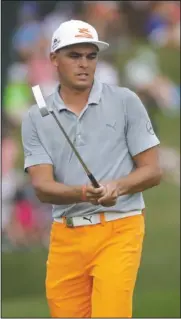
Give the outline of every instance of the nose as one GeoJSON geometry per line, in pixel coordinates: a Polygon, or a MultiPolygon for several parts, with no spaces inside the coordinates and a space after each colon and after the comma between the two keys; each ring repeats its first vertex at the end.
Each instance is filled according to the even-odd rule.
{"type": "Polygon", "coordinates": [[[87,68],[88,66],[88,61],[86,57],[81,57],[80,59],[79,66],[83,68],[87,68]]]}

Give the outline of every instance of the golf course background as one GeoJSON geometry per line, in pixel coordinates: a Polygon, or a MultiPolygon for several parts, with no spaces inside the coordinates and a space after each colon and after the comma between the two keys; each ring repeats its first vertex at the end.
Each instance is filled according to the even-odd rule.
{"type": "MultiPolygon", "coordinates": [[[[144,192],[144,196],[146,204],[146,234],[144,244],[142,260],[134,296],[133,317],[142,318],[150,317],[154,318],[158,317],[167,318],[171,317],[180,318],[180,185],[173,180],[172,172],[165,172],[162,183],[157,187],[144,192]]],[[[8,317],[27,318],[49,317],[48,309],[45,297],[45,266],[48,252],[46,248],[34,247],[27,250],[2,252],[2,270],[1,274],[2,286],[1,290],[2,306],[2,318],[8,317]]],[[[180,154],[180,112],[166,113],[162,112],[158,114],[157,121],[159,129],[159,138],[161,142],[161,146],[173,149],[180,154]]],[[[168,48],[155,49],[159,59],[162,72],[180,87],[180,55],[178,49],[168,48]]],[[[122,75],[123,68],[128,59],[134,56],[137,49],[142,46],[150,48],[149,43],[135,39],[135,44],[129,53],[120,53],[116,52],[115,59],[118,70],[122,75]]],[[[23,157],[20,162],[22,166],[23,157]]]]}

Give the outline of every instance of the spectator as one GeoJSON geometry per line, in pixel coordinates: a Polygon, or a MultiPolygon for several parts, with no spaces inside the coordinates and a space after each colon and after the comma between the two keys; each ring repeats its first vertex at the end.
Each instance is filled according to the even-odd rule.
{"type": "Polygon", "coordinates": [[[36,42],[39,41],[39,40],[42,35],[41,25],[38,16],[38,5],[36,1],[30,1],[26,2],[23,2],[20,9],[18,13],[18,24],[13,35],[12,43],[12,47],[15,52],[20,59],[24,61],[26,61],[32,53],[34,50],[36,42]]]}
{"type": "Polygon", "coordinates": [[[23,114],[32,103],[32,96],[30,88],[27,81],[28,81],[28,69],[26,64],[18,62],[16,62],[11,65],[10,65],[8,69],[7,84],[5,88],[3,100],[3,108],[9,121],[16,127],[20,125],[22,118],[23,114]]]}
{"type": "Polygon", "coordinates": [[[122,17],[120,7],[120,2],[118,1],[84,1],[84,20],[86,21],[95,27],[100,36],[100,38],[104,41],[114,41],[115,36],[118,36],[121,31],[122,21],[122,17]]]}
{"type": "Polygon", "coordinates": [[[57,82],[55,70],[50,62],[49,56],[47,54],[47,49],[45,45],[44,46],[45,43],[40,40],[37,44],[36,50],[29,58],[26,65],[27,65],[27,80],[29,87],[31,87],[35,85],[40,85],[43,92],[45,96],[47,96],[51,94],[53,89],[57,82]]]}
{"type": "Polygon", "coordinates": [[[147,21],[145,26],[148,37],[148,38],[154,45],[162,47],[163,46],[169,46],[179,48],[180,46],[180,4],[172,1],[164,2],[166,1],[159,1],[154,4],[154,5],[148,20],[147,21]]]}
{"type": "Polygon", "coordinates": [[[95,76],[98,77],[101,82],[106,83],[112,85],[120,85],[120,81],[118,72],[116,68],[114,66],[110,61],[106,59],[103,59],[99,61],[98,62],[96,71],[95,76]]]}
{"type": "Polygon", "coordinates": [[[18,187],[20,186],[21,182],[19,177],[15,169],[15,163],[17,159],[18,152],[17,151],[17,144],[15,139],[11,137],[10,133],[9,135],[4,136],[2,142],[2,233],[3,235],[7,234],[7,235],[10,239],[13,229],[13,227],[11,227],[11,222],[13,217],[14,203],[14,197],[18,187]]]}
{"type": "Polygon", "coordinates": [[[58,28],[60,24],[64,22],[73,18],[74,8],[74,3],[71,1],[57,1],[54,10],[45,16],[42,23],[42,28],[43,32],[46,37],[48,43],[50,43],[50,41],[52,37],[53,32],[58,28]]]}
{"type": "Polygon", "coordinates": [[[148,49],[140,48],[133,59],[129,60],[125,67],[125,77],[127,85],[137,92],[145,103],[146,106],[156,132],[158,133],[158,129],[156,121],[159,113],[162,112],[168,112],[169,110],[178,109],[180,104],[180,98],[177,89],[176,85],[169,79],[163,75],[159,67],[159,63],[156,55],[153,50],[148,49]]]}

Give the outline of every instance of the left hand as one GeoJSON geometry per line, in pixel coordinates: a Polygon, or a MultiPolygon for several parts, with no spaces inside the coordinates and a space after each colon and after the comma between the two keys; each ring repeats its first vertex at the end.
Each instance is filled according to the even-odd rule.
{"type": "Polygon", "coordinates": [[[105,183],[101,183],[105,188],[106,190],[104,195],[97,200],[98,204],[99,204],[106,207],[110,207],[115,205],[119,196],[119,190],[117,181],[112,181],[105,183]]]}

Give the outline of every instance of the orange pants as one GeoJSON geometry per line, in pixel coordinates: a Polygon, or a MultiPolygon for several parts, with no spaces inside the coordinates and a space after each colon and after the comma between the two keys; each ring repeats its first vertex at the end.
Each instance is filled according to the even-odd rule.
{"type": "Polygon", "coordinates": [[[113,317],[128,318],[132,317],[132,298],[141,256],[144,233],[144,219],[143,215],[139,215],[93,225],[69,228],[64,224],[56,222],[52,225],[49,254],[47,264],[46,289],[47,298],[51,316],[55,318],[68,317],[98,317],[113,317]]]}

